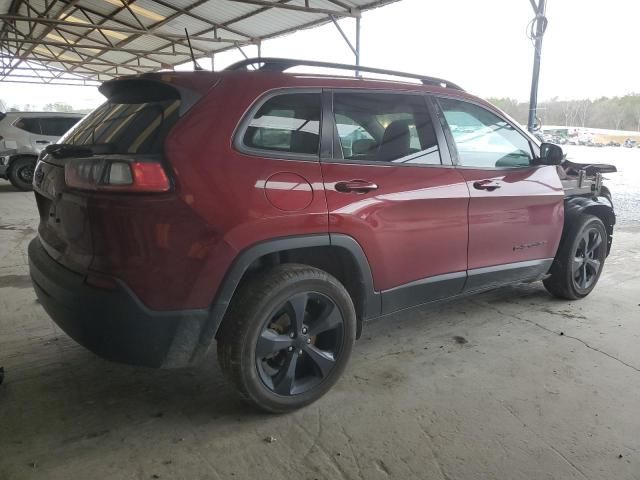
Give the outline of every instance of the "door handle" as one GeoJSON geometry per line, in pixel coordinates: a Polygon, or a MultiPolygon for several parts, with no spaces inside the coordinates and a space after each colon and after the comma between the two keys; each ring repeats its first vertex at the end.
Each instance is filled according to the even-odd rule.
{"type": "Polygon", "coordinates": [[[43,140],[36,140],[35,143],[40,144],[49,144],[50,142],[51,141],[43,140]]]}
{"type": "Polygon", "coordinates": [[[473,187],[478,190],[486,190],[490,192],[491,192],[501,187],[501,184],[498,182],[494,182],[490,180],[480,180],[482,181],[477,181],[473,183],[473,187]]]}
{"type": "Polygon", "coordinates": [[[363,180],[351,180],[349,181],[340,181],[335,184],[335,190],[342,193],[359,193],[361,194],[376,190],[379,188],[377,184],[363,180]]]}

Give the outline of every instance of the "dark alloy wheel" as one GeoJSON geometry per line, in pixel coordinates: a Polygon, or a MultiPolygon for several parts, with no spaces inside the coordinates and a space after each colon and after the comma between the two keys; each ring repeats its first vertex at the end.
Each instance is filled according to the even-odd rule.
{"type": "Polygon", "coordinates": [[[586,291],[594,284],[597,279],[601,269],[602,263],[601,261],[602,255],[601,251],[604,247],[604,241],[599,228],[593,227],[586,230],[578,241],[574,256],[572,265],[574,286],[577,290],[586,291]]]}
{"type": "Polygon", "coordinates": [[[326,393],[340,377],[349,359],[356,334],[356,317],[352,300],[345,288],[336,278],[321,270],[304,265],[284,264],[273,268],[244,283],[234,297],[218,334],[218,358],[224,372],[235,384],[242,395],[259,408],[271,412],[287,412],[312,403],[326,393]]]}
{"type": "Polygon", "coordinates": [[[13,186],[23,191],[27,191],[32,190],[32,184],[35,167],[35,159],[31,157],[19,157],[12,161],[8,177],[13,186]]]}
{"type": "Polygon", "coordinates": [[[333,300],[322,294],[315,292],[304,292],[293,296],[277,309],[265,324],[256,344],[256,367],[264,385],[277,395],[295,395],[309,391],[325,379],[333,370],[340,355],[343,335],[343,317],[333,300]]]}
{"type": "Polygon", "coordinates": [[[543,281],[547,290],[556,297],[573,300],[584,297],[592,291],[596,284],[602,271],[607,254],[608,246],[608,238],[604,224],[599,218],[591,215],[583,215],[572,225],[568,227],[562,239],[550,271],[551,276],[543,281]]]}

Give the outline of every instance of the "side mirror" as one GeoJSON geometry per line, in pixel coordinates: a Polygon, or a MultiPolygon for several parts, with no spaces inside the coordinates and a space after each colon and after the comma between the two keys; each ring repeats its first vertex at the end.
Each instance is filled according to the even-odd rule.
{"type": "Polygon", "coordinates": [[[545,142],[540,145],[540,156],[539,163],[543,165],[560,165],[564,159],[564,155],[563,151],[561,147],[555,144],[545,142]]]}

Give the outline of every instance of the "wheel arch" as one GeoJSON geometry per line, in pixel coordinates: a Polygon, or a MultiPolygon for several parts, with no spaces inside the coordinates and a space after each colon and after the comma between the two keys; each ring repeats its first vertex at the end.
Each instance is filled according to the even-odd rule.
{"type": "Polygon", "coordinates": [[[609,196],[595,196],[593,197],[572,197],[565,200],[565,231],[567,230],[567,226],[572,224],[578,220],[581,215],[593,215],[597,217],[604,223],[607,233],[608,238],[607,247],[607,255],[609,254],[612,243],[614,226],[616,222],[616,218],[612,201],[609,196]]]}
{"type": "Polygon", "coordinates": [[[38,156],[37,155],[28,153],[17,153],[15,154],[10,156],[8,161],[7,170],[7,174],[10,171],[16,161],[22,158],[29,158],[33,160],[34,162],[34,167],[37,162],[38,158],[38,156]]]}
{"type": "Polygon", "coordinates": [[[242,251],[228,270],[211,305],[209,318],[201,333],[199,343],[193,355],[192,362],[203,357],[216,336],[229,306],[239,286],[253,275],[265,269],[276,265],[290,263],[304,264],[321,269],[334,276],[341,281],[353,299],[356,310],[358,324],[357,337],[360,336],[363,321],[380,315],[381,309],[380,295],[374,290],[373,278],[367,258],[358,242],[348,235],[336,234],[319,234],[315,235],[287,237],[258,243],[242,251]]]}

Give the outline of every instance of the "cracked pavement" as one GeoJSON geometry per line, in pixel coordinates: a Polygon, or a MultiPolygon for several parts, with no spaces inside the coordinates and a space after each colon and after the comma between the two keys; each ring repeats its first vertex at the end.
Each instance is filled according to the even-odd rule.
{"type": "Polygon", "coordinates": [[[0,181],[0,365],[5,367],[5,381],[0,387],[0,479],[225,479],[229,478],[318,479],[492,479],[640,479],[640,348],[640,225],[628,224],[617,229],[613,248],[598,286],[589,298],[574,303],[552,299],[539,283],[504,288],[456,302],[429,306],[367,324],[342,381],[320,401],[291,415],[268,415],[257,413],[242,403],[221,375],[214,354],[198,367],[175,371],[148,370],[105,362],[78,346],[52,323],[36,301],[27,277],[26,246],[35,231],[38,216],[31,194],[16,192],[0,181]]]}

